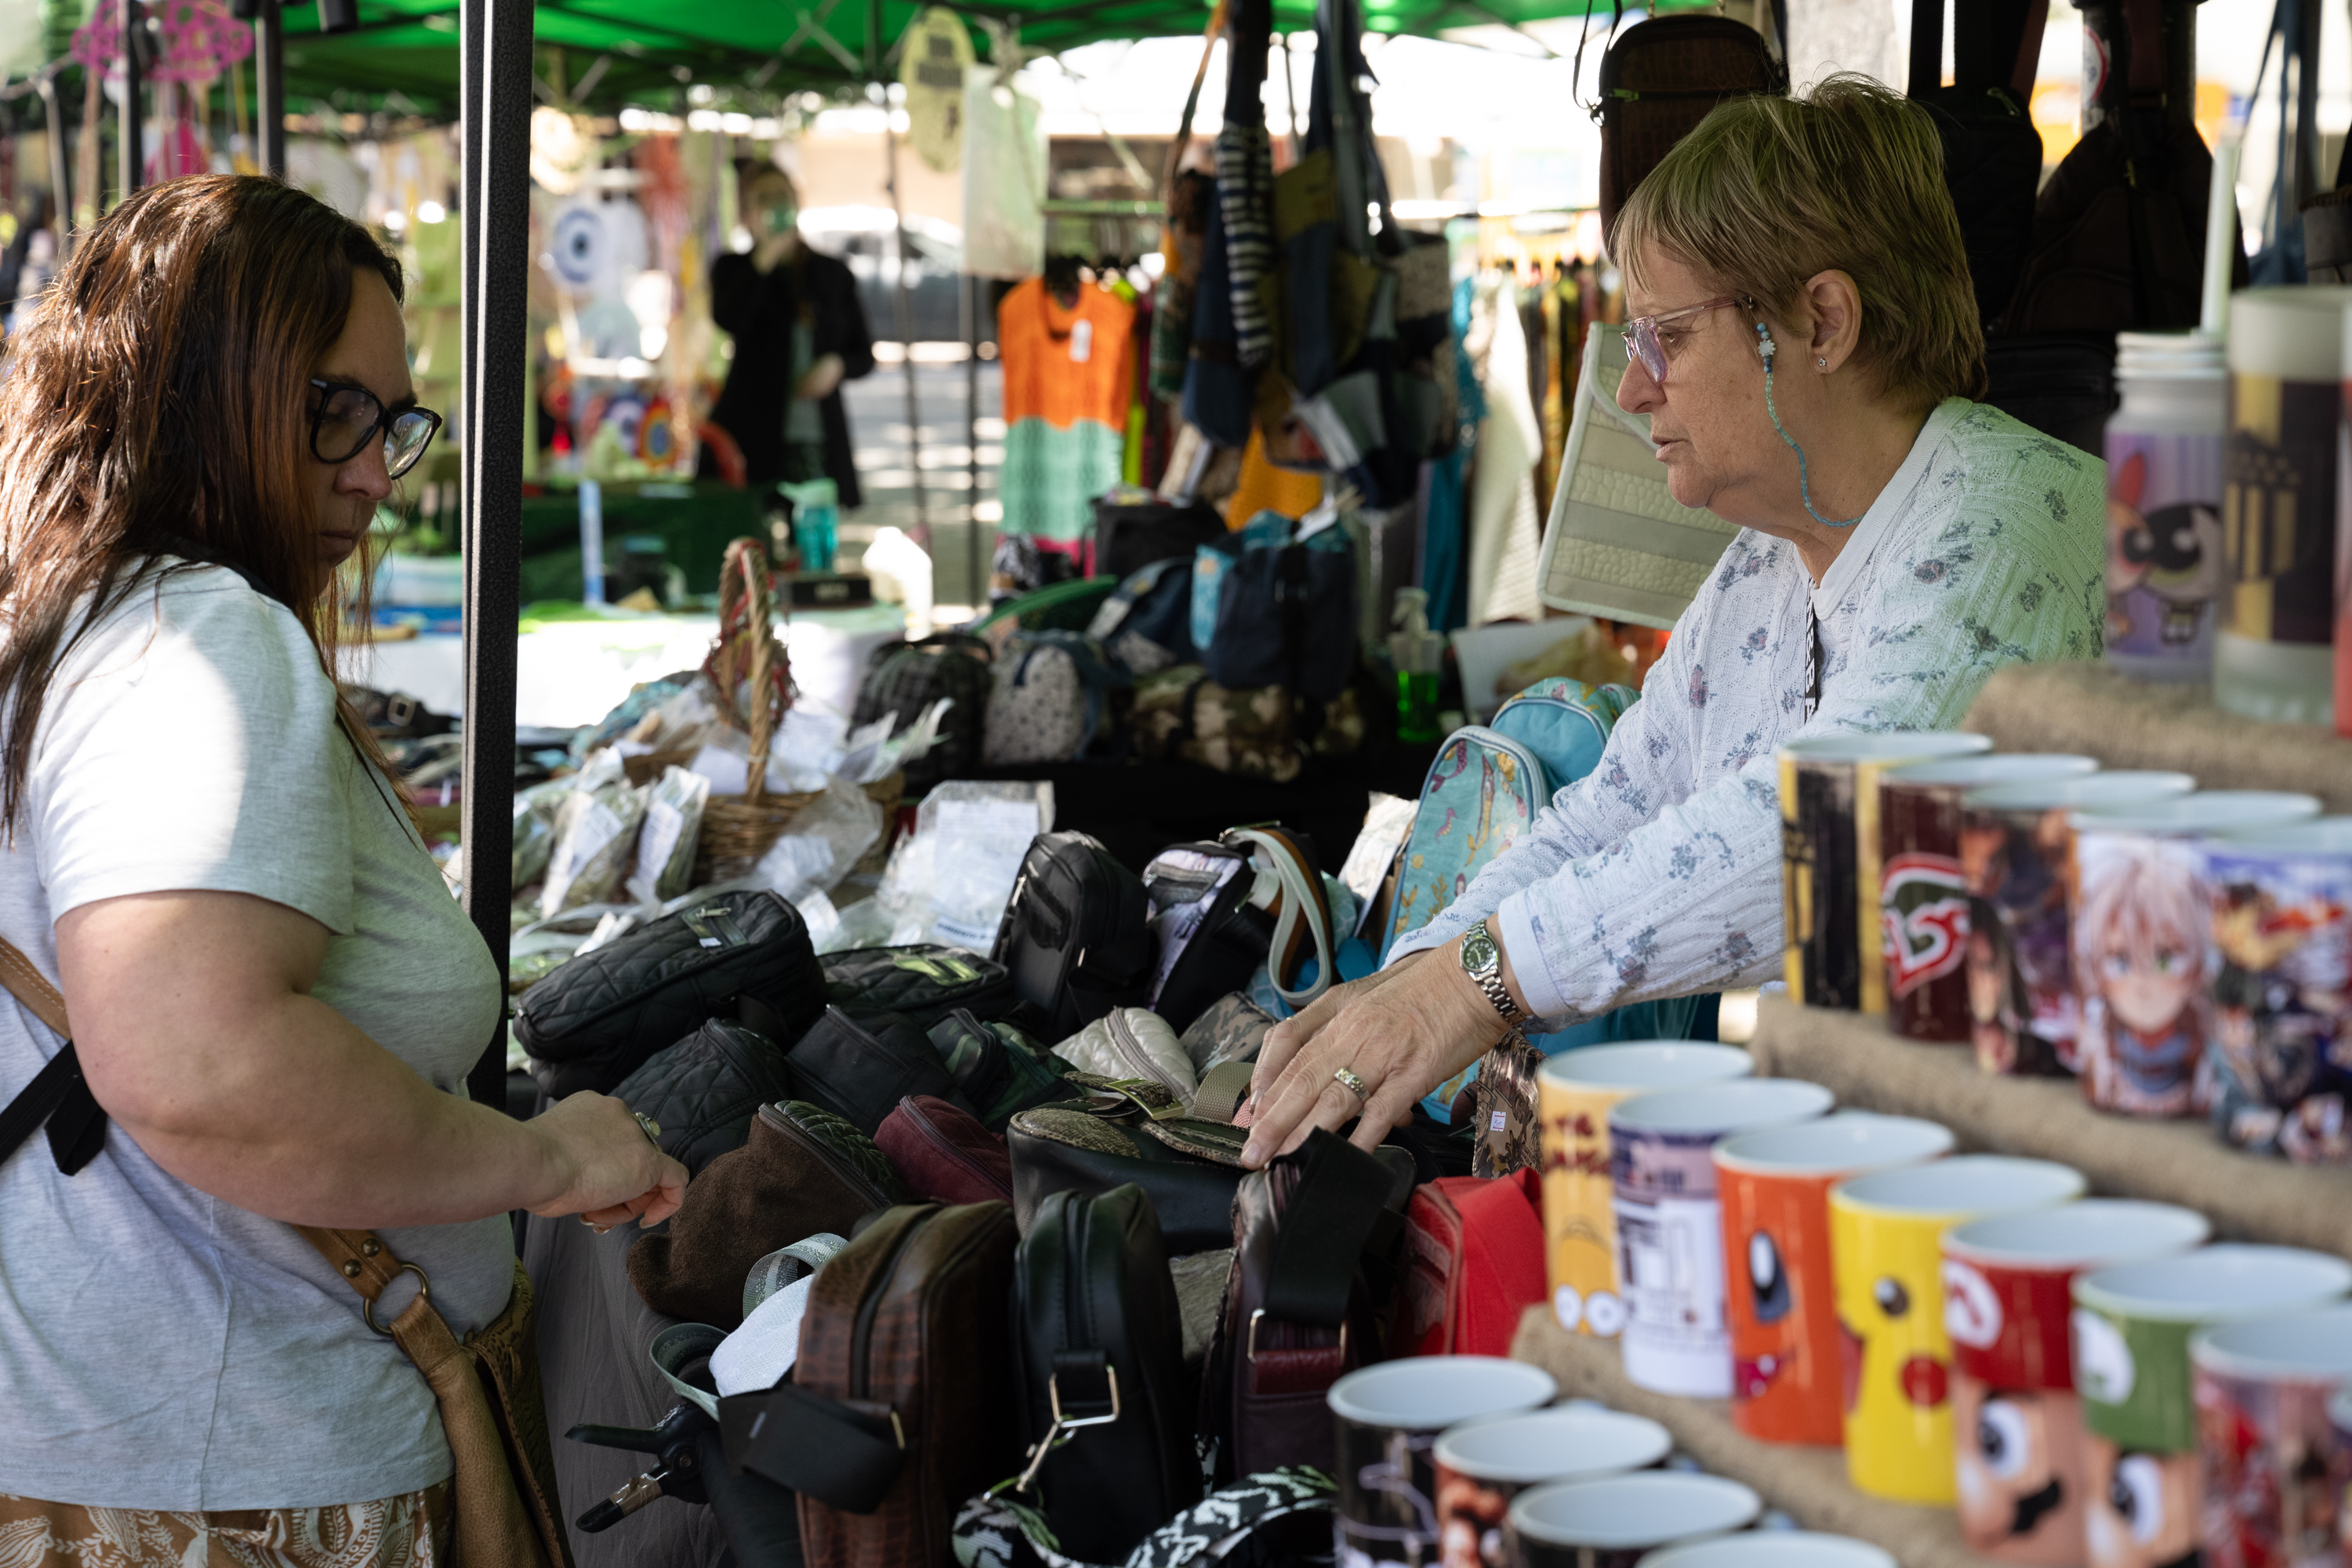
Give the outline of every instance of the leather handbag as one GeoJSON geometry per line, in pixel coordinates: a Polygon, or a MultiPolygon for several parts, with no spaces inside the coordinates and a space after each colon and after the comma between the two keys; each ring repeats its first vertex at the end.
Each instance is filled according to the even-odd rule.
{"type": "Polygon", "coordinates": [[[736,1017],[787,1047],[817,1018],[824,1001],[824,979],[799,910],[772,891],[719,893],[568,961],[530,988],[517,1005],[514,1037],[532,1057],[540,1087],[553,1099],[586,1089],[607,1093],[655,1052],[685,1037],[712,1017],[736,1017]]]}
{"type": "Polygon", "coordinates": [[[1097,1196],[1066,1191],[1048,1195],[1024,1232],[1015,1260],[1013,1340],[1024,1433],[1033,1457],[1021,1489],[1031,1492],[1065,1554],[1090,1563],[1122,1563],[1137,1542],[1201,1497],[1202,1477],[1192,1439],[1197,1396],[1184,1376],[1181,1323],[1166,1248],[1151,1201],[1140,1187],[1127,1184],[1097,1196]]]}
{"type": "Polygon", "coordinates": [[[1141,1005],[1153,971],[1153,950],[1148,925],[1149,901],[1141,881],[1095,838],[1074,830],[1038,835],[1025,855],[995,940],[992,957],[1010,970],[1017,995],[1051,1016],[1056,1035],[1068,1035],[1120,1006],[1141,1005]]]}
{"type": "Polygon", "coordinates": [[[957,1206],[904,1205],[879,1215],[814,1278],[791,1382],[718,1401],[728,1468],[751,1471],[798,1492],[802,1546],[807,1568],[938,1568],[950,1561],[951,1526],[960,1504],[1018,1468],[1012,1360],[1004,1354],[1018,1233],[1009,1206],[989,1203],[957,1206]]]}
{"type": "Polygon", "coordinates": [[[1216,1446],[1216,1476],[1223,1480],[1297,1464],[1329,1471],[1333,1462],[1333,1426],[1325,1399],[1332,1384],[1350,1369],[1381,1358],[1380,1316],[1394,1283],[1394,1256],[1403,1232],[1402,1211],[1412,1188],[1412,1158],[1392,1145],[1369,1154],[1319,1129],[1300,1148],[1243,1178],[1234,1201],[1232,1238],[1234,1253],[1214,1340],[1204,1365],[1200,1432],[1216,1446]]]}
{"type": "Polygon", "coordinates": [[[961,1008],[984,1020],[1003,1016],[1016,1002],[1011,978],[1002,964],[963,949],[931,942],[901,946],[852,950],[825,955],[822,961],[826,1002],[855,1017],[885,1013],[900,1015],[927,1029],[952,1010],[961,1008]]]}
{"type": "Polygon", "coordinates": [[[805,1101],[789,1101],[761,1107],[743,1148],[718,1157],[689,1185],[678,1210],[662,1227],[642,1236],[629,1251],[628,1274],[639,1295],[655,1310],[689,1321],[731,1330],[742,1321],[741,1292],[747,1274],[762,1257],[819,1233],[849,1234],[860,1217],[906,1200],[905,1186],[890,1163],[863,1133],[836,1116],[805,1101]]]}
{"type": "MultiPolygon", "coordinates": [[[[395,1342],[432,1388],[454,1462],[450,1492],[457,1560],[528,1568],[572,1568],[568,1536],[554,1476],[536,1343],[534,1299],[528,1276],[518,1262],[510,1300],[496,1319],[461,1342],[432,1303],[424,1270],[397,1258],[374,1232],[293,1226],[361,1296],[367,1325],[395,1342]],[[378,1324],[373,1310],[385,1289],[404,1274],[415,1275],[419,1288],[389,1324],[378,1324]]],[[[31,1084],[0,1112],[0,1163],[12,1156],[38,1125],[49,1124],[53,1159],[70,1176],[102,1148],[106,1121],[82,1079],[64,997],[15,945],[0,938],[0,984],[66,1043],[31,1084]]]]}
{"type": "Polygon", "coordinates": [[[876,1145],[897,1169],[911,1195],[918,1200],[961,1204],[994,1201],[1011,1203],[1013,1193],[1010,1160],[1004,1139],[946,1101],[927,1096],[909,1096],[889,1114],[876,1135],[876,1145]]]}
{"type": "Polygon", "coordinates": [[[1389,1349],[1396,1356],[1454,1354],[1507,1356],[1525,1307],[1546,1299],[1547,1286],[1540,1172],[1529,1166],[1498,1180],[1450,1176],[1416,1186],[1408,1208],[1404,1268],[1391,1318],[1389,1349]]]}
{"type": "Polygon", "coordinates": [[[1109,1087],[1081,1074],[1071,1080],[1075,1090],[1092,1090],[1087,1099],[1031,1109],[1013,1117],[1007,1132],[1016,1214],[1026,1231],[1050,1194],[1066,1191],[1096,1196],[1129,1184],[1139,1186],[1151,1198],[1167,1246],[1175,1256],[1218,1249],[1232,1245],[1232,1207],[1244,1173],[1239,1159],[1247,1131],[1189,1113],[1190,1109],[1160,1085],[1145,1080],[1109,1087]]]}
{"type": "Polygon", "coordinates": [[[633,1110],[651,1118],[662,1130],[659,1141],[665,1152],[686,1166],[690,1176],[698,1175],[711,1161],[745,1144],[754,1115],[762,1104],[795,1098],[784,1052],[762,1034],[729,1019],[712,1019],[685,1038],[655,1053],[612,1092],[633,1110]]]}
{"type": "Polygon", "coordinates": [[[846,1121],[869,1138],[901,1100],[911,1094],[939,1098],[969,1113],[971,1110],[921,1026],[902,1016],[883,1012],[855,1021],[838,1007],[829,1006],[787,1057],[791,1070],[804,1097],[846,1121]]]}

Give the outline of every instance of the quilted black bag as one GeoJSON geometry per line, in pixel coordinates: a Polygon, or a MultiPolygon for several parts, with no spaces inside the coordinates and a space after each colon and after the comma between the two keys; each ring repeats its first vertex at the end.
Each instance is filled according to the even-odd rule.
{"type": "Polygon", "coordinates": [[[929,752],[905,767],[907,789],[919,793],[939,781],[967,776],[979,765],[985,713],[992,682],[992,648],[984,639],[965,633],[946,632],[912,642],[894,641],[881,646],[869,658],[855,705],[854,724],[862,725],[894,713],[901,729],[910,726],[924,709],[941,697],[953,700],[938,730],[939,741],[929,752]]]}
{"type": "Polygon", "coordinates": [[[1096,1197],[1067,1191],[1048,1195],[1024,1231],[1015,1257],[1013,1340],[1025,1442],[1053,1445],[1035,1471],[1034,1497],[1065,1554],[1085,1563],[1122,1563],[1139,1542],[1201,1497],[1202,1473],[1192,1438],[1198,1401],[1184,1369],[1182,1327],[1166,1247],[1150,1198],[1139,1186],[1124,1185],[1096,1197]]]}
{"type": "Polygon", "coordinates": [[[710,1160],[745,1144],[752,1118],[763,1104],[797,1098],[782,1048],[756,1031],[730,1020],[712,1019],[689,1037],[655,1053],[613,1091],[632,1110],[650,1117],[660,1126],[662,1148],[696,1176],[710,1160]]]}
{"type": "Polygon", "coordinates": [[[1117,860],[1099,841],[1083,833],[1066,830],[1037,836],[1025,856],[994,942],[992,958],[1010,972],[1016,995],[1052,1017],[1051,1039],[1064,1039],[1117,1007],[1143,1005],[1152,974],[1155,952],[1149,925],[1150,900],[1141,879],[1117,860]]]}
{"type": "Polygon", "coordinates": [[[820,1020],[803,1035],[789,1054],[790,1072],[803,1097],[847,1121],[869,1139],[904,1097],[931,1095],[971,1114],[972,1109],[921,1026],[903,1016],[886,1013],[854,1020],[837,1008],[828,1007],[820,1020]]]}
{"type": "Polygon", "coordinates": [[[1005,1016],[1017,1001],[1011,977],[1003,964],[963,949],[931,942],[903,946],[852,950],[827,955],[822,960],[825,1002],[856,1017],[885,1013],[903,1016],[926,1029],[957,1008],[966,1009],[984,1022],[1005,1016]]]}
{"type": "Polygon", "coordinates": [[[680,1039],[713,1017],[735,1016],[786,1047],[816,1020],[825,1003],[825,980],[800,911],[771,890],[721,893],[660,919],[565,963],[533,986],[519,1003],[513,1033],[534,1060],[534,1074],[543,1090],[554,1099],[583,1089],[608,1092],[656,1051],[680,1039]]]}

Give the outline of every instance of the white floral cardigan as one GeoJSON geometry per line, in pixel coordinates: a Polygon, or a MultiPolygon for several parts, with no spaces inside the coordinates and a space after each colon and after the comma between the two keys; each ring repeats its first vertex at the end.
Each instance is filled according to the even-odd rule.
{"type": "Polygon", "coordinates": [[[1757,984],[1778,974],[1782,952],[1776,745],[1798,736],[1952,728],[1990,671],[2005,662],[2096,658],[2102,651],[2105,511],[2104,464],[1988,406],[1951,398],[1934,409],[1902,466],[1862,520],[1817,588],[1791,542],[1742,530],[1687,610],[1592,773],[1559,792],[1528,837],[1486,868],[1450,908],[1394,948],[1390,960],[1446,942],[1489,916],[1535,1013],[1557,1029],[1631,1003],[1757,984]],[[1817,711],[1804,716],[1811,654],[1808,593],[1824,658],[1817,711]]]}

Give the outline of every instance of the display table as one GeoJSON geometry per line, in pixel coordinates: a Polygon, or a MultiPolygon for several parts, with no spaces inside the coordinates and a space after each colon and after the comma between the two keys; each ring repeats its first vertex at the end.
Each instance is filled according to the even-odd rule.
{"type": "Polygon", "coordinates": [[[2205,1212],[2221,1237],[2294,1245],[2352,1257],[2352,1168],[2301,1166],[2242,1153],[2222,1144],[2202,1119],[2152,1122],[2098,1111],[2084,1103],[2076,1079],[2000,1078],[1981,1073],[1967,1047],[1928,1045],[1892,1037],[1880,1018],[1806,1007],[1769,995],[1760,1000],[1756,1033],[1749,1044],[1759,1072],[1818,1082],[1833,1090],[1840,1107],[1924,1117],[1950,1127],[1962,1147],[2061,1161],[2084,1172],[2094,1193],[2175,1203],[2205,1212]]]}
{"type": "MultiPolygon", "coordinates": [[[[565,728],[594,723],[640,683],[702,665],[716,634],[715,616],[617,613],[604,619],[532,621],[527,611],[518,646],[515,718],[518,724],[565,728]]],[[[782,627],[794,680],[803,694],[850,713],[867,657],[877,647],[900,635],[905,622],[898,605],[877,605],[864,609],[796,612],[782,627]]],[[[462,638],[429,634],[405,641],[379,643],[345,650],[343,678],[380,689],[414,695],[436,712],[462,716],[464,690],[462,638]]]]}
{"type": "Polygon", "coordinates": [[[1961,1542],[1957,1516],[1951,1510],[1889,1501],[1863,1495],[1848,1482],[1841,1449],[1763,1443],[1738,1431],[1730,1418],[1728,1403],[1656,1394],[1635,1386],[1623,1373],[1616,1342],[1563,1331],[1548,1306],[1528,1308],[1511,1349],[1512,1357],[1541,1366],[1554,1376],[1562,1396],[1589,1398],[1616,1409],[1651,1417],[1665,1426],[1680,1447],[1707,1470],[1748,1485],[1771,1507],[1785,1510],[1805,1528],[1868,1540],[1893,1553],[1905,1568],[1993,1568],[1993,1560],[1968,1550],[1961,1542]]]}
{"type": "Polygon", "coordinates": [[[2096,756],[2107,769],[2169,769],[2191,773],[2202,788],[2250,788],[2300,791],[2318,796],[2331,813],[2352,812],[2352,743],[2318,726],[2278,724],[2245,719],[2216,708],[2204,686],[2160,686],[2130,681],[2103,663],[2084,661],[2004,667],[1986,682],[1961,727],[1991,736],[1998,751],[2079,752],[2096,756]]]}

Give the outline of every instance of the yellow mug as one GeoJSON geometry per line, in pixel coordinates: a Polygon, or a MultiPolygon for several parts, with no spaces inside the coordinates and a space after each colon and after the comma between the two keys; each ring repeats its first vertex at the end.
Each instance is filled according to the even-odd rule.
{"type": "Polygon", "coordinates": [[[1864,1492],[1895,1500],[1948,1506],[1956,1500],[1954,1433],[1950,1395],[1952,1349],[1946,1327],[1942,1279],[1941,1237],[1958,1224],[1990,1215],[2053,1206],[2081,1197],[2086,1184],[2080,1172],[2053,1162],[1979,1153],[1852,1178],[1832,1189],[1830,1199],[1832,1260],[1845,1391],[1844,1443],[1850,1479],[1864,1492]]]}
{"type": "Polygon", "coordinates": [[[1631,1096],[1747,1077],[1753,1072],[1752,1058],[1737,1047],[1689,1042],[1633,1042],[1573,1049],[1548,1059],[1538,1073],[1548,1280],[1556,1314],[1563,1328],[1609,1338],[1622,1331],[1627,1317],[1616,1276],[1616,1246],[1609,1108],[1631,1096]]]}

